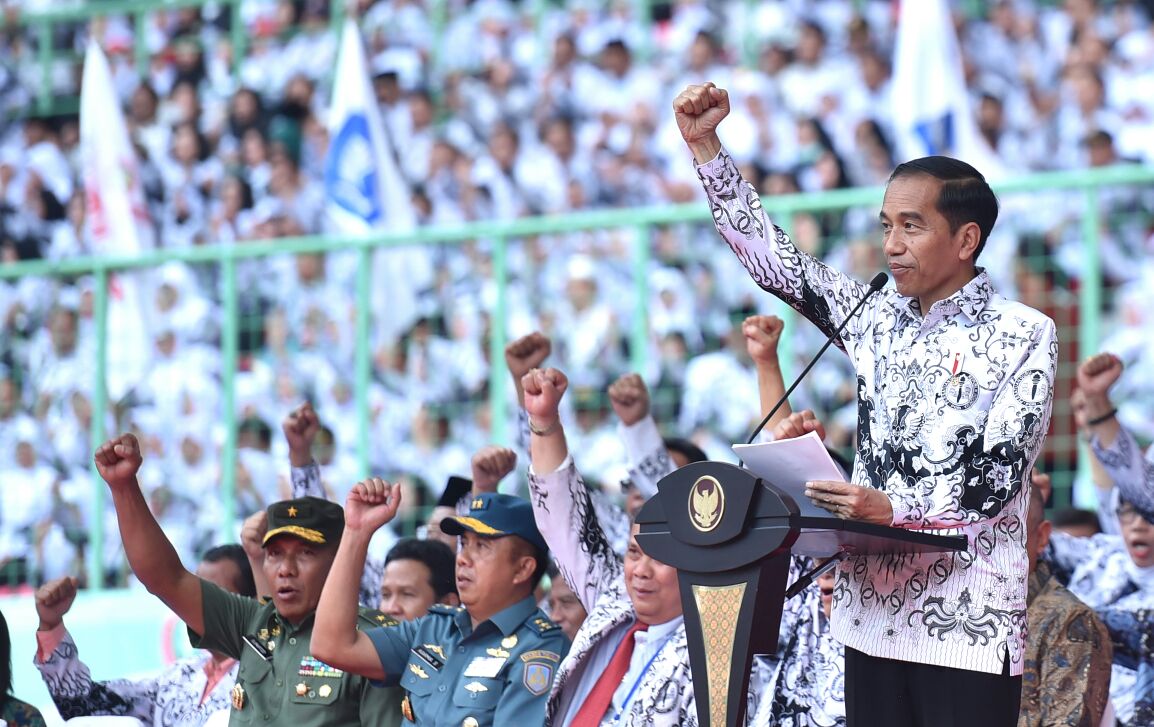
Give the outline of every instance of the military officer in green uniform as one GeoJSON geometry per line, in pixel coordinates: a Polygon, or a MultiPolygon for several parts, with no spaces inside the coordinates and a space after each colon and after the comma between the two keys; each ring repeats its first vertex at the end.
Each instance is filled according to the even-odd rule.
{"type": "MultiPolygon", "coordinates": [[[[124,435],[98,448],[95,458],[98,470],[110,487],[128,560],[139,580],[187,623],[194,646],[215,650],[240,660],[237,682],[233,687],[230,725],[271,725],[353,727],[364,725],[395,727],[401,724],[401,689],[374,687],[363,677],[341,671],[310,656],[310,640],[314,628],[316,607],[344,528],[342,507],[312,496],[275,503],[268,508],[268,529],[262,541],[265,552],[263,570],[272,591],[272,599],[264,602],[231,594],[187,572],[148,508],[135,477],[143,459],[134,436],[124,435]]],[[[378,612],[353,610],[358,628],[393,627],[396,621],[378,612]]]]}
{"type": "Polygon", "coordinates": [[[529,501],[508,495],[488,493],[473,497],[469,515],[442,520],[441,529],[462,539],[455,570],[462,607],[434,605],[424,617],[389,628],[357,629],[355,604],[359,578],[371,534],[394,517],[400,500],[400,487],[374,478],[357,484],[347,498],[345,530],[333,569],[318,606],[312,653],[329,664],[406,690],[402,711],[408,723],[429,727],[476,727],[514,725],[525,727],[544,724],[544,708],[558,664],[569,649],[563,631],[538,609],[532,594],[548,564],[547,546],[536,528],[529,501]]]}

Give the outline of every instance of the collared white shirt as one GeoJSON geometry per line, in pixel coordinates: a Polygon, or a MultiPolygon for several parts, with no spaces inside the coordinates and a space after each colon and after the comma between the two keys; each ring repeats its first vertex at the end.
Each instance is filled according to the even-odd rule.
{"type": "Polygon", "coordinates": [[[656,657],[673,638],[684,622],[683,616],[679,616],[662,624],[651,625],[647,630],[633,632],[634,645],[629,668],[613,696],[610,709],[603,719],[602,725],[615,725],[618,721],[617,716],[622,713],[636,695],[636,688],[646,676],[656,657]]]}
{"type": "MultiPolygon", "coordinates": [[[[1022,674],[1026,624],[1027,559],[1025,545],[1026,486],[1049,423],[1057,347],[1054,323],[1043,314],[997,295],[983,270],[972,281],[922,315],[916,300],[887,289],[872,296],[837,341],[855,365],[858,396],[858,447],[852,482],[884,491],[893,507],[893,526],[945,535],[966,535],[967,551],[909,556],[851,556],[839,565],[833,599],[832,634],[845,645],[874,656],[1000,674],[1007,659],[1011,675],[1022,674]]],[[[825,333],[832,334],[867,292],[866,286],[797,249],[785,232],[767,220],[756,191],[741,178],[732,160],[724,150],[713,160],[698,167],[718,230],[757,283],[795,308],[825,333]]]]}

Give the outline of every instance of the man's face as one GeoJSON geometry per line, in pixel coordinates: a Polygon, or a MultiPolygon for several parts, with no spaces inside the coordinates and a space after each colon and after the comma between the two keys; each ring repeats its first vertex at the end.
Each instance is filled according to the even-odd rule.
{"type": "Polygon", "coordinates": [[[425,563],[412,559],[399,559],[391,562],[386,566],[382,580],[379,610],[400,621],[410,621],[425,615],[428,609],[438,600],[432,584],[432,573],[425,563]]]}
{"type": "Polygon", "coordinates": [[[550,615],[551,619],[560,626],[567,637],[572,641],[581,625],[587,616],[587,612],[564,578],[559,575],[553,579],[549,597],[550,615]]]}
{"type": "Polygon", "coordinates": [[[963,238],[972,225],[963,225],[955,232],[951,232],[949,222],[936,208],[942,182],[927,175],[916,174],[895,179],[887,186],[880,215],[885,254],[899,294],[918,299],[925,305],[930,305],[953,294],[969,281],[973,268],[972,252],[963,252],[963,238]]]}
{"type": "Polygon", "coordinates": [[[1154,566],[1154,525],[1147,520],[1129,503],[1122,503],[1118,510],[1118,516],[1121,526],[1122,536],[1128,552],[1135,565],[1143,568],[1154,566]]]}
{"type": "Polygon", "coordinates": [[[682,614],[682,608],[677,573],[676,569],[653,559],[639,548],[635,538],[640,526],[633,524],[631,536],[625,559],[624,568],[626,587],[639,620],[646,624],[653,625],[665,623],[682,614]]]}
{"type": "Polygon", "coordinates": [[[466,530],[460,537],[460,543],[456,563],[456,581],[461,602],[469,611],[474,620],[481,621],[489,618],[515,601],[511,594],[515,587],[527,584],[534,569],[534,559],[523,555],[524,550],[513,536],[499,537],[483,537],[466,530]]]}
{"type": "Polygon", "coordinates": [[[196,576],[232,593],[239,593],[240,571],[235,562],[226,558],[215,562],[201,562],[196,569],[196,576]]]}
{"type": "Polygon", "coordinates": [[[326,579],[335,555],[335,547],[328,545],[319,545],[288,535],[275,536],[265,547],[264,573],[272,591],[273,600],[279,614],[291,623],[298,624],[315,611],[326,579]]]}

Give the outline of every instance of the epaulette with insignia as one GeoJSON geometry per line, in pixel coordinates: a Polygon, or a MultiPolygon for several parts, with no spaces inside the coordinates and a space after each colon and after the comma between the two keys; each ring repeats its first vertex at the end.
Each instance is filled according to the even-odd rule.
{"type": "Polygon", "coordinates": [[[453,616],[455,616],[465,609],[460,606],[455,606],[446,604],[436,603],[428,608],[429,613],[453,616]]]}
{"type": "Polygon", "coordinates": [[[547,618],[541,616],[537,616],[530,619],[527,624],[532,630],[541,635],[560,629],[560,626],[547,618]]]}
{"type": "Polygon", "coordinates": [[[391,617],[376,609],[360,608],[358,614],[360,621],[375,627],[391,627],[400,624],[395,618],[391,617]]]}

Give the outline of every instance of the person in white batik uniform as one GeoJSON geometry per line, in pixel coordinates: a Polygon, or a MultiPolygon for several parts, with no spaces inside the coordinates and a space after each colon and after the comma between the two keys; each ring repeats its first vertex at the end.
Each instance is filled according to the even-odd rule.
{"type": "Polygon", "coordinates": [[[624,561],[613,552],[594,514],[589,494],[569,452],[557,410],[568,381],[557,369],[533,369],[523,379],[524,403],[533,433],[530,444],[530,497],[538,527],[548,542],[559,569],[588,612],[567,657],[561,663],[552,686],[546,712],[546,724],[568,727],[596,727],[603,725],[658,727],[698,724],[676,570],[648,558],[632,539],[624,561]]]}
{"type": "MultiPolygon", "coordinates": [[[[1013,724],[1017,717],[1026,629],[1027,556],[1024,542],[1028,479],[1049,425],[1057,347],[1055,325],[1045,315],[995,294],[987,273],[974,264],[997,218],[997,200],[980,174],[966,163],[944,157],[930,157],[901,164],[890,177],[879,217],[885,251],[897,288],[873,295],[836,341],[855,363],[858,395],[858,450],[851,483],[810,482],[807,493],[817,505],[843,518],[946,535],[966,535],[966,551],[919,555],[849,557],[838,566],[833,602],[832,635],[846,646],[846,702],[848,725],[939,725],[1013,724]]],[[[742,179],[715,131],[729,110],[728,94],[709,83],[688,88],[673,101],[676,121],[697,163],[718,230],[758,285],[782,299],[830,336],[867,292],[867,287],[797,249],[784,231],[768,222],[756,191],[742,179]]]]}
{"type": "MultiPolygon", "coordinates": [[[[238,662],[221,654],[209,653],[176,661],[154,676],[132,679],[126,678],[93,682],[88,667],[80,659],[78,647],[62,622],[76,597],[77,581],[73,578],[62,578],[44,585],[35,593],[40,625],[36,633],[38,646],[34,661],[61,716],[66,719],[87,716],[111,716],[134,717],[148,727],[200,727],[215,713],[230,710],[230,691],[236,681],[238,662]]],[[[198,569],[198,575],[231,592],[250,597],[256,596],[253,578],[243,551],[238,544],[208,550],[198,569]]]]}

